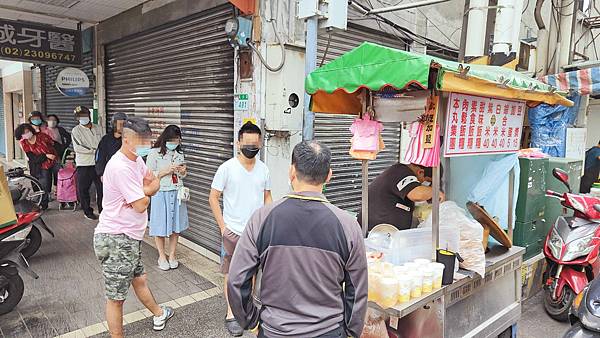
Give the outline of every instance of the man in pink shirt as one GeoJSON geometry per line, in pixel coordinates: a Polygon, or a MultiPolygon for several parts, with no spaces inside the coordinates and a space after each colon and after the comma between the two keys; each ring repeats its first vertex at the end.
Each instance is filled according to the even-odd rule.
{"type": "Polygon", "coordinates": [[[161,331],[174,313],[172,308],[158,305],[150,291],[141,258],[141,245],[147,224],[147,210],[151,197],[160,189],[160,181],[146,166],[142,159],[150,149],[151,128],[144,119],[134,117],[126,120],[123,127],[122,146],[106,165],[103,182],[103,209],[94,236],[94,251],[101,263],[107,300],[106,313],[109,331],[113,338],[123,337],[123,303],[127,297],[129,286],[133,285],[136,296],[153,315],[154,330],[161,331]]]}

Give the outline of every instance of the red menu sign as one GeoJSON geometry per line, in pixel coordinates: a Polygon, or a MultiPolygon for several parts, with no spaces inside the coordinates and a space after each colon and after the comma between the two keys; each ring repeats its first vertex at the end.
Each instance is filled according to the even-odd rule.
{"type": "Polygon", "coordinates": [[[449,98],[446,122],[446,129],[444,141],[445,156],[453,156],[517,152],[520,148],[520,144],[523,121],[526,107],[524,102],[506,100],[451,93],[449,98]]]}

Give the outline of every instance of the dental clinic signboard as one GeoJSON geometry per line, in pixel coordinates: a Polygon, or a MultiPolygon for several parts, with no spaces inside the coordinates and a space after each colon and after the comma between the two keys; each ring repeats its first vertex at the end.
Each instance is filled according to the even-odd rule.
{"type": "Polygon", "coordinates": [[[524,116],[526,112],[525,102],[499,99],[493,98],[451,93],[449,98],[446,119],[446,130],[444,142],[444,152],[446,157],[472,155],[511,153],[519,151],[520,147],[524,116]]]}
{"type": "Polygon", "coordinates": [[[33,63],[46,64],[82,65],[82,39],[80,31],[26,22],[0,19],[0,58],[33,63]]]}
{"type": "Polygon", "coordinates": [[[55,84],[59,92],[65,96],[74,97],[86,95],[88,91],[90,86],[90,82],[88,76],[81,70],[76,68],[68,67],[58,72],[55,84]]]}

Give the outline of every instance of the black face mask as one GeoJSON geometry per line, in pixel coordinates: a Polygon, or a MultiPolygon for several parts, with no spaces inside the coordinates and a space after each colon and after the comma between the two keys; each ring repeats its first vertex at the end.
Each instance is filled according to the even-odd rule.
{"type": "Polygon", "coordinates": [[[258,153],[260,149],[259,148],[255,146],[250,145],[248,146],[242,146],[241,151],[244,156],[249,159],[251,159],[255,157],[258,153]]]}

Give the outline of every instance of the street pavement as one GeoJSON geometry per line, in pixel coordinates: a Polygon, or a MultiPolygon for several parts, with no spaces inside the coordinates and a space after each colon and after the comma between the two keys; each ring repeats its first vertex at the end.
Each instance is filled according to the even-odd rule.
{"type": "MultiPolygon", "coordinates": [[[[51,209],[42,216],[56,235],[55,239],[42,230],[44,238],[40,249],[30,260],[31,267],[39,275],[39,279],[35,280],[25,274],[21,274],[25,284],[25,295],[15,310],[0,317],[0,337],[51,337],[63,335],[70,337],[81,337],[90,336],[106,331],[104,320],[104,309],[105,301],[100,267],[92,248],[93,232],[96,222],[86,220],[80,211],[58,211],[55,204],[51,204],[51,209]]],[[[222,327],[225,302],[218,297],[209,301],[212,307],[201,306],[207,299],[222,294],[222,283],[217,264],[182,246],[179,257],[181,264],[178,269],[165,272],[158,269],[156,262],[158,257],[156,250],[147,243],[142,243],[143,259],[151,290],[159,303],[165,303],[176,308],[196,303],[200,308],[213,309],[204,316],[205,323],[217,329],[222,327]],[[221,310],[217,312],[219,302],[221,310]]],[[[132,323],[148,318],[150,314],[136,298],[131,289],[129,299],[124,303],[125,323],[132,323]]]]}
{"type": "MultiPolygon", "coordinates": [[[[106,324],[104,320],[104,300],[101,274],[92,247],[92,239],[95,222],[85,220],[81,212],[59,211],[54,208],[44,215],[45,222],[56,232],[56,239],[43,232],[44,239],[39,252],[30,259],[31,266],[41,276],[37,281],[24,274],[25,292],[23,299],[15,311],[0,317],[0,337],[90,337],[108,337],[106,324]]],[[[176,313],[164,331],[159,333],[153,332],[150,315],[137,300],[131,289],[129,299],[125,304],[125,332],[127,337],[229,337],[223,327],[223,318],[225,314],[225,302],[222,292],[222,278],[216,263],[181,245],[179,252],[180,267],[176,270],[165,272],[156,267],[157,253],[148,240],[143,246],[143,257],[151,288],[158,301],[176,307],[176,313]]],[[[556,322],[544,313],[541,293],[523,302],[523,313],[518,325],[518,338],[546,338],[561,337],[568,328],[568,324],[556,322]]],[[[244,337],[253,337],[247,332],[244,337]]]]}
{"type": "Polygon", "coordinates": [[[518,323],[517,328],[518,338],[560,338],[569,329],[569,324],[556,321],[550,318],[546,313],[543,306],[543,293],[539,292],[534,296],[529,299],[524,301],[522,305],[522,310],[521,319],[518,323]]]}

